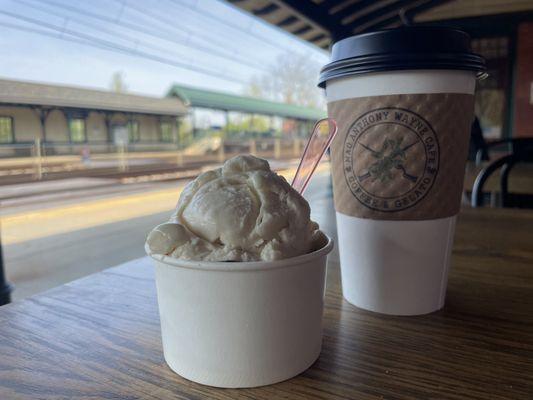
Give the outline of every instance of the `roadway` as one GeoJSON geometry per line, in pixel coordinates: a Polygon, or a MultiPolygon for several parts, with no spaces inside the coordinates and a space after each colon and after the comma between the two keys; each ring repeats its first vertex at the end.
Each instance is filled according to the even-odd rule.
{"type": "MultiPolygon", "coordinates": [[[[14,200],[2,209],[2,239],[7,278],[16,286],[12,299],[20,299],[130,260],[144,256],[144,243],[147,233],[156,225],[166,220],[173,209],[186,180],[168,182],[147,182],[130,185],[101,185],[99,181],[88,181],[86,189],[82,187],[59,194],[55,192],[41,195],[32,201],[14,200]]],[[[327,232],[334,233],[332,209],[330,202],[331,190],[329,171],[324,163],[313,178],[305,196],[310,201],[313,211],[313,218],[323,225],[327,232]]],[[[281,173],[289,179],[294,173],[294,167],[281,173]]]]}

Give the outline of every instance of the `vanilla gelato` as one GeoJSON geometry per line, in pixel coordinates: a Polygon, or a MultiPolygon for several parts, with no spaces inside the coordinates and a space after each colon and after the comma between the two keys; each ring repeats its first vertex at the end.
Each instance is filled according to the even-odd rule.
{"type": "Polygon", "coordinates": [[[286,180],[271,170],[267,161],[250,155],[241,155],[226,161],[221,168],[203,173],[185,187],[179,199],[176,210],[169,222],[159,225],[150,232],[147,239],[147,246],[151,254],[161,254],[185,260],[220,261],[269,261],[292,257],[310,252],[323,235],[318,229],[318,225],[310,220],[310,208],[306,200],[290,186],[286,180]]]}

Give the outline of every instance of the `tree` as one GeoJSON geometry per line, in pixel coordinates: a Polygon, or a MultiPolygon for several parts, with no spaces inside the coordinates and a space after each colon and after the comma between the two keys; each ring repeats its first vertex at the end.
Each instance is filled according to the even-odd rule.
{"type": "Polygon", "coordinates": [[[256,115],[254,116],[248,115],[236,120],[230,121],[227,127],[229,137],[236,137],[245,138],[258,137],[271,136],[270,126],[268,118],[263,116],[256,115]]]}
{"type": "Polygon", "coordinates": [[[122,93],[126,92],[128,88],[124,80],[124,73],[121,71],[117,71],[112,74],[112,76],[110,82],[110,90],[117,93],[122,93]]]}
{"type": "Polygon", "coordinates": [[[267,72],[261,75],[257,75],[253,77],[248,85],[245,89],[245,93],[250,96],[263,98],[286,103],[318,108],[323,108],[325,104],[323,93],[316,85],[320,65],[313,61],[306,55],[296,55],[292,53],[280,56],[267,72]]]}

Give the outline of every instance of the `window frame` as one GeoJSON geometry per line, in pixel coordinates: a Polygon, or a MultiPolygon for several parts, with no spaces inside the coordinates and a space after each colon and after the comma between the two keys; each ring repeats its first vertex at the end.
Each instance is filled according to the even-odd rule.
{"type": "Polygon", "coordinates": [[[163,121],[163,120],[159,122],[159,134],[160,142],[163,143],[175,143],[174,138],[172,134],[173,132],[172,126],[172,122],[170,121],[163,121]],[[170,130],[169,132],[170,136],[169,140],[165,140],[163,133],[163,125],[168,125],[170,130]]]}
{"type": "Polygon", "coordinates": [[[137,143],[141,142],[140,122],[136,119],[130,119],[132,120],[128,120],[127,124],[128,132],[129,143],[137,143]],[[137,126],[137,138],[133,133],[132,127],[137,126]]]}
{"type": "Polygon", "coordinates": [[[10,141],[1,141],[1,137],[0,140],[0,145],[7,144],[12,144],[16,143],[15,132],[15,127],[14,125],[15,121],[13,116],[4,115],[0,115],[0,119],[5,118],[9,120],[10,120],[11,131],[10,134],[10,141]]]}
{"type": "Polygon", "coordinates": [[[84,117],[78,117],[74,116],[68,118],[69,143],[75,143],[73,144],[84,143],[88,143],[87,130],[87,119],[84,117]],[[83,123],[83,140],[79,141],[73,140],[73,133],[71,124],[77,120],[82,121],[83,123]]]}

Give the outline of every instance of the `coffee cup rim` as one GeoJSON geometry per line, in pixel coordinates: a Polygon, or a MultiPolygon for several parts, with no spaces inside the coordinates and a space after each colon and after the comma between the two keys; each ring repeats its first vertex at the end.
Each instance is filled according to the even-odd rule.
{"type": "Polygon", "coordinates": [[[479,80],[487,76],[485,61],[483,57],[472,52],[470,44],[470,36],[465,32],[456,28],[441,26],[410,26],[406,27],[381,30],[348,37],[334,43],[332,49],[331,62],[325,65],[320,72],[318,86],[324,89],[328,80],[350,76],[378,72],[383,72],[403,70],[461,70],[474,72],[479,80]]]}

